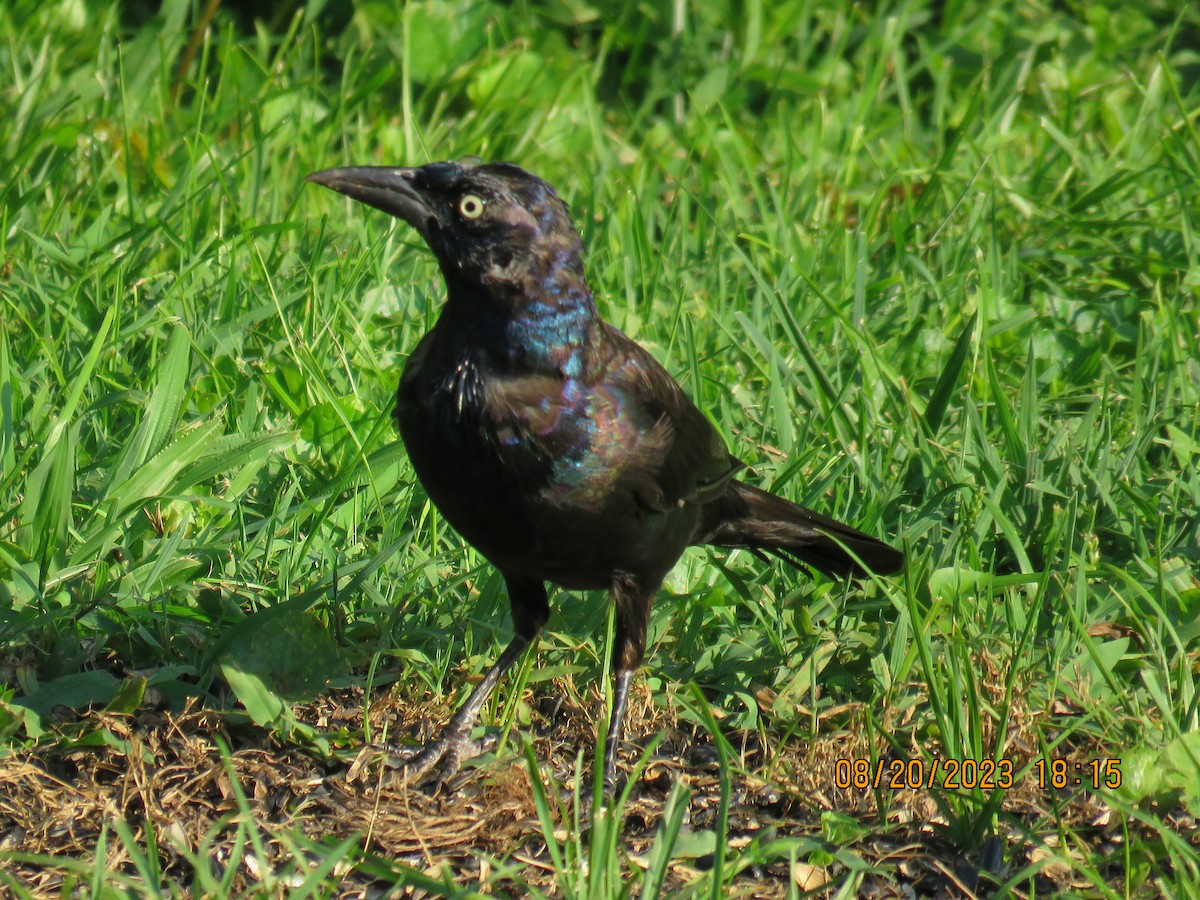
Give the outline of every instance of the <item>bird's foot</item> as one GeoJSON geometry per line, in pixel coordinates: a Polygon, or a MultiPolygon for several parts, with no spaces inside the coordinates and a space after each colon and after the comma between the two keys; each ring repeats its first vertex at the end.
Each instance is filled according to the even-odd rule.
{"type": "Polygon", "coordinates": [[[609,772],[604,773],[603,780],[602,800],[605,805],[611,805],[615,803],[616,798],[620,796],[625,789],[628,782],[627,778],[623,773],[609,772]]]}
{"type": "Polygon", "coordinates": [[[499,740],[497,735],[489,734],[473,741],[465,734],[457,734],[446,731],[433,741],[413,747],[384,743],[366,745],[348,771],[348,779],[355,780],[359,772],[372,760],[381,760],[384,766],[395,771],[393,778],[409,786],[419,786],[430,782],[437,787],[450,786],[450,782],[459,772],[462,762],[483,754],[494,748],[499,740]]]}

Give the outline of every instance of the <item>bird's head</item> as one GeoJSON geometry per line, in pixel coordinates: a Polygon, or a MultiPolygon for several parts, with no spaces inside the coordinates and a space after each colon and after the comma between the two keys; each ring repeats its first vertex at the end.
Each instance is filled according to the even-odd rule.
{"type": "Polygon", "coordinates": [[[420,234],[437,258],[453,295],[456,288],[524,289],[531,281],[564,275],[577,277],[582,285],[582,242],[569,217],[567,207],[548,183],[513,164],[470,161],[442,162],[411,168],[374,166],[333,168],[310,174],[307,180],[321,184],[406,221],[420,234]]]}

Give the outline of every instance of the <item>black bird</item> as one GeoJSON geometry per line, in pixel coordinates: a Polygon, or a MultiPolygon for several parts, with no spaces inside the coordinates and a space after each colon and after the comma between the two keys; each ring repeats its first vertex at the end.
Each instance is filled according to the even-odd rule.
{"type": "Polygon", "coordinates": [[[405,764],[415,778],[436,768],[443,779],[453,773],[471,746],[469,735],[481,707],[498,682],[540,632],[549,615],[546,582],[578,590],[609,590],[616,607],[613,708],[607,734],[604,777],[610,791],[631,678],[643,659],[650,605],[664,577],[689,545],[706,544],[771,553],[832,576],[893,573],[903,565],[902,553],[853,528],[734,479],[743,464],[730,455],[717,430],[650,353],[599,317],[583,272],[583,245],[564,204],[549,184],[511,163],[439,162],[415,168],[351,167],[327,169],[307,178],[401,219],[416,229],[439,261],[448,296],[435,326],[418,344],[403,370],[394,415],[416,474],[435,505],[456,530],[501,571],[508,588],[515,636],[441,734],[405,764]]]}

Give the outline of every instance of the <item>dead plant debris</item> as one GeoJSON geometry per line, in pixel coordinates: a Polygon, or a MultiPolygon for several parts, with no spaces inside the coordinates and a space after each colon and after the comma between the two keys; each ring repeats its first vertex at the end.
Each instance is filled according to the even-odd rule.
{"type": "MultiPolygon", "coordinates": [[[[117,739],[97,748],[22,751],[0,759],[0,854],[11,881],[36,896],[57,896],[94,863],[102,832],[108,870],[136,877],[127,842],[113,837],[119,822],[144,848],[152,827],[163,873],[181,887],[193,885],[197,860],[206,861],[217,878],[230,874],[236,892],[262,884],[264,873],[284,871],[303,853],[317,866],[321,848],[299,846],[296,835],[326,844],[354,837],[361,854],[404,863],[432,876],[478,887],[503,861],[519,864],[524,884],[489,881],[491,892],[521,894],[529,884],[554,893],[554,878],[518,737],[514,735],[495,757],[439,789],[407,786],[397,771],[379,763],[351,768],[350,759],[328,760],[208,709],[190,709],[180,713],[151,711],[92,722],[117,739]],[[247,823],[262,836],[262,855],[245,852],[247,823]]],[[[872,868],[858,891],[864,897],[971,896],[1032,862],[1043,863],[1035,877],[1039,891],[1076,888],[1073,856],[1087,850],[1119,859],[1126,828],[1142,827],[1113,814],[1099,795],[1083,790],[1048,792],[1026,776],[1004,794],[998,831],[967,855],[955,848],[944,810],[927,789],[885,790],[838,787],[839,760],[875,759],[863,740],[844,729],[832,735],[768,745],[757,733],[726,734],[737,753],[727,836],[734,855],[755,842],[798,836],[831,840],[826,855],[800,860],[774,859],[745,867],[735,882],[735,896],[785,897],[790,884],[820,896],[835,889],[844,867],[832,856],[840,844],[872,868]],[[1056,846],[1063,826],[1091,841],[1090,848],[1056,846]],[[831,836],[831,822],[860,828],[857,834],[831,836]]],[[[691,789],[685,828],[694,833],[716,828],[720,806],[719,760],[709,736],[654,706],[643,687],[629,719],[631,736],[663,734],[624,811],[624,848],[631,870],[646,865],[667,798],[677,781],[691,789]]],[[[585,711],[556,701],[563,694],[547,687],[547,697],[532,700],[536,720],[528,735],[562,816],[554,836],[568,839],[575,816],[572,793],[580,768],[589,779],[593,721],[585,711]]],[[[296,709],[308,724],[361,733],[362,691],[348,688],[296,709]]],[[[393,701],[377,704],[370,715],[399,719],[392,731],[416,736],[444,717],[445,705],[397,709],[393,701]]],[[[339,897],[380,897],[393,887],[370,867],[351,864],[339,875],[339,897]]],[[[667,888],[680,887],[712,865],[711,855],[676,859],[667,888]]],[[[1095,748],[1074,747],[1080,760],[1100,755],[1095,748]]],[[[635,760],[632,748],[626,755],[627,772],[635,760]]],[[[1114,861],[1113,884],[1121,878],[1114,861]]]]}

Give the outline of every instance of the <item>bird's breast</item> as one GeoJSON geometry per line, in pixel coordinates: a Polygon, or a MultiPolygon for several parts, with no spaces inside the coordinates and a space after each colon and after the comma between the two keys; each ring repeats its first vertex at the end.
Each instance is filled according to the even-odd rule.
{"type": "Polygon", "coordinates": [[[434,370],[414,353],[418,371],[404,373],[395,410],[401,434],[418,477],[432,500],[453,527],[498,566],[512,568],[518,559],[531,575],[566,584],[598,586],[615,571],[636,568],[643,553],[656,552],[668,527],[681,531],[669,539],[682,547],[685,528],[669,522],[681,514],[665,515],[645,499],[656,491],[655,476],[672,435],[666,422],[646,421],[620,387],[569,378],[499,374],[473,362],[446,364],[434,370]]]}

